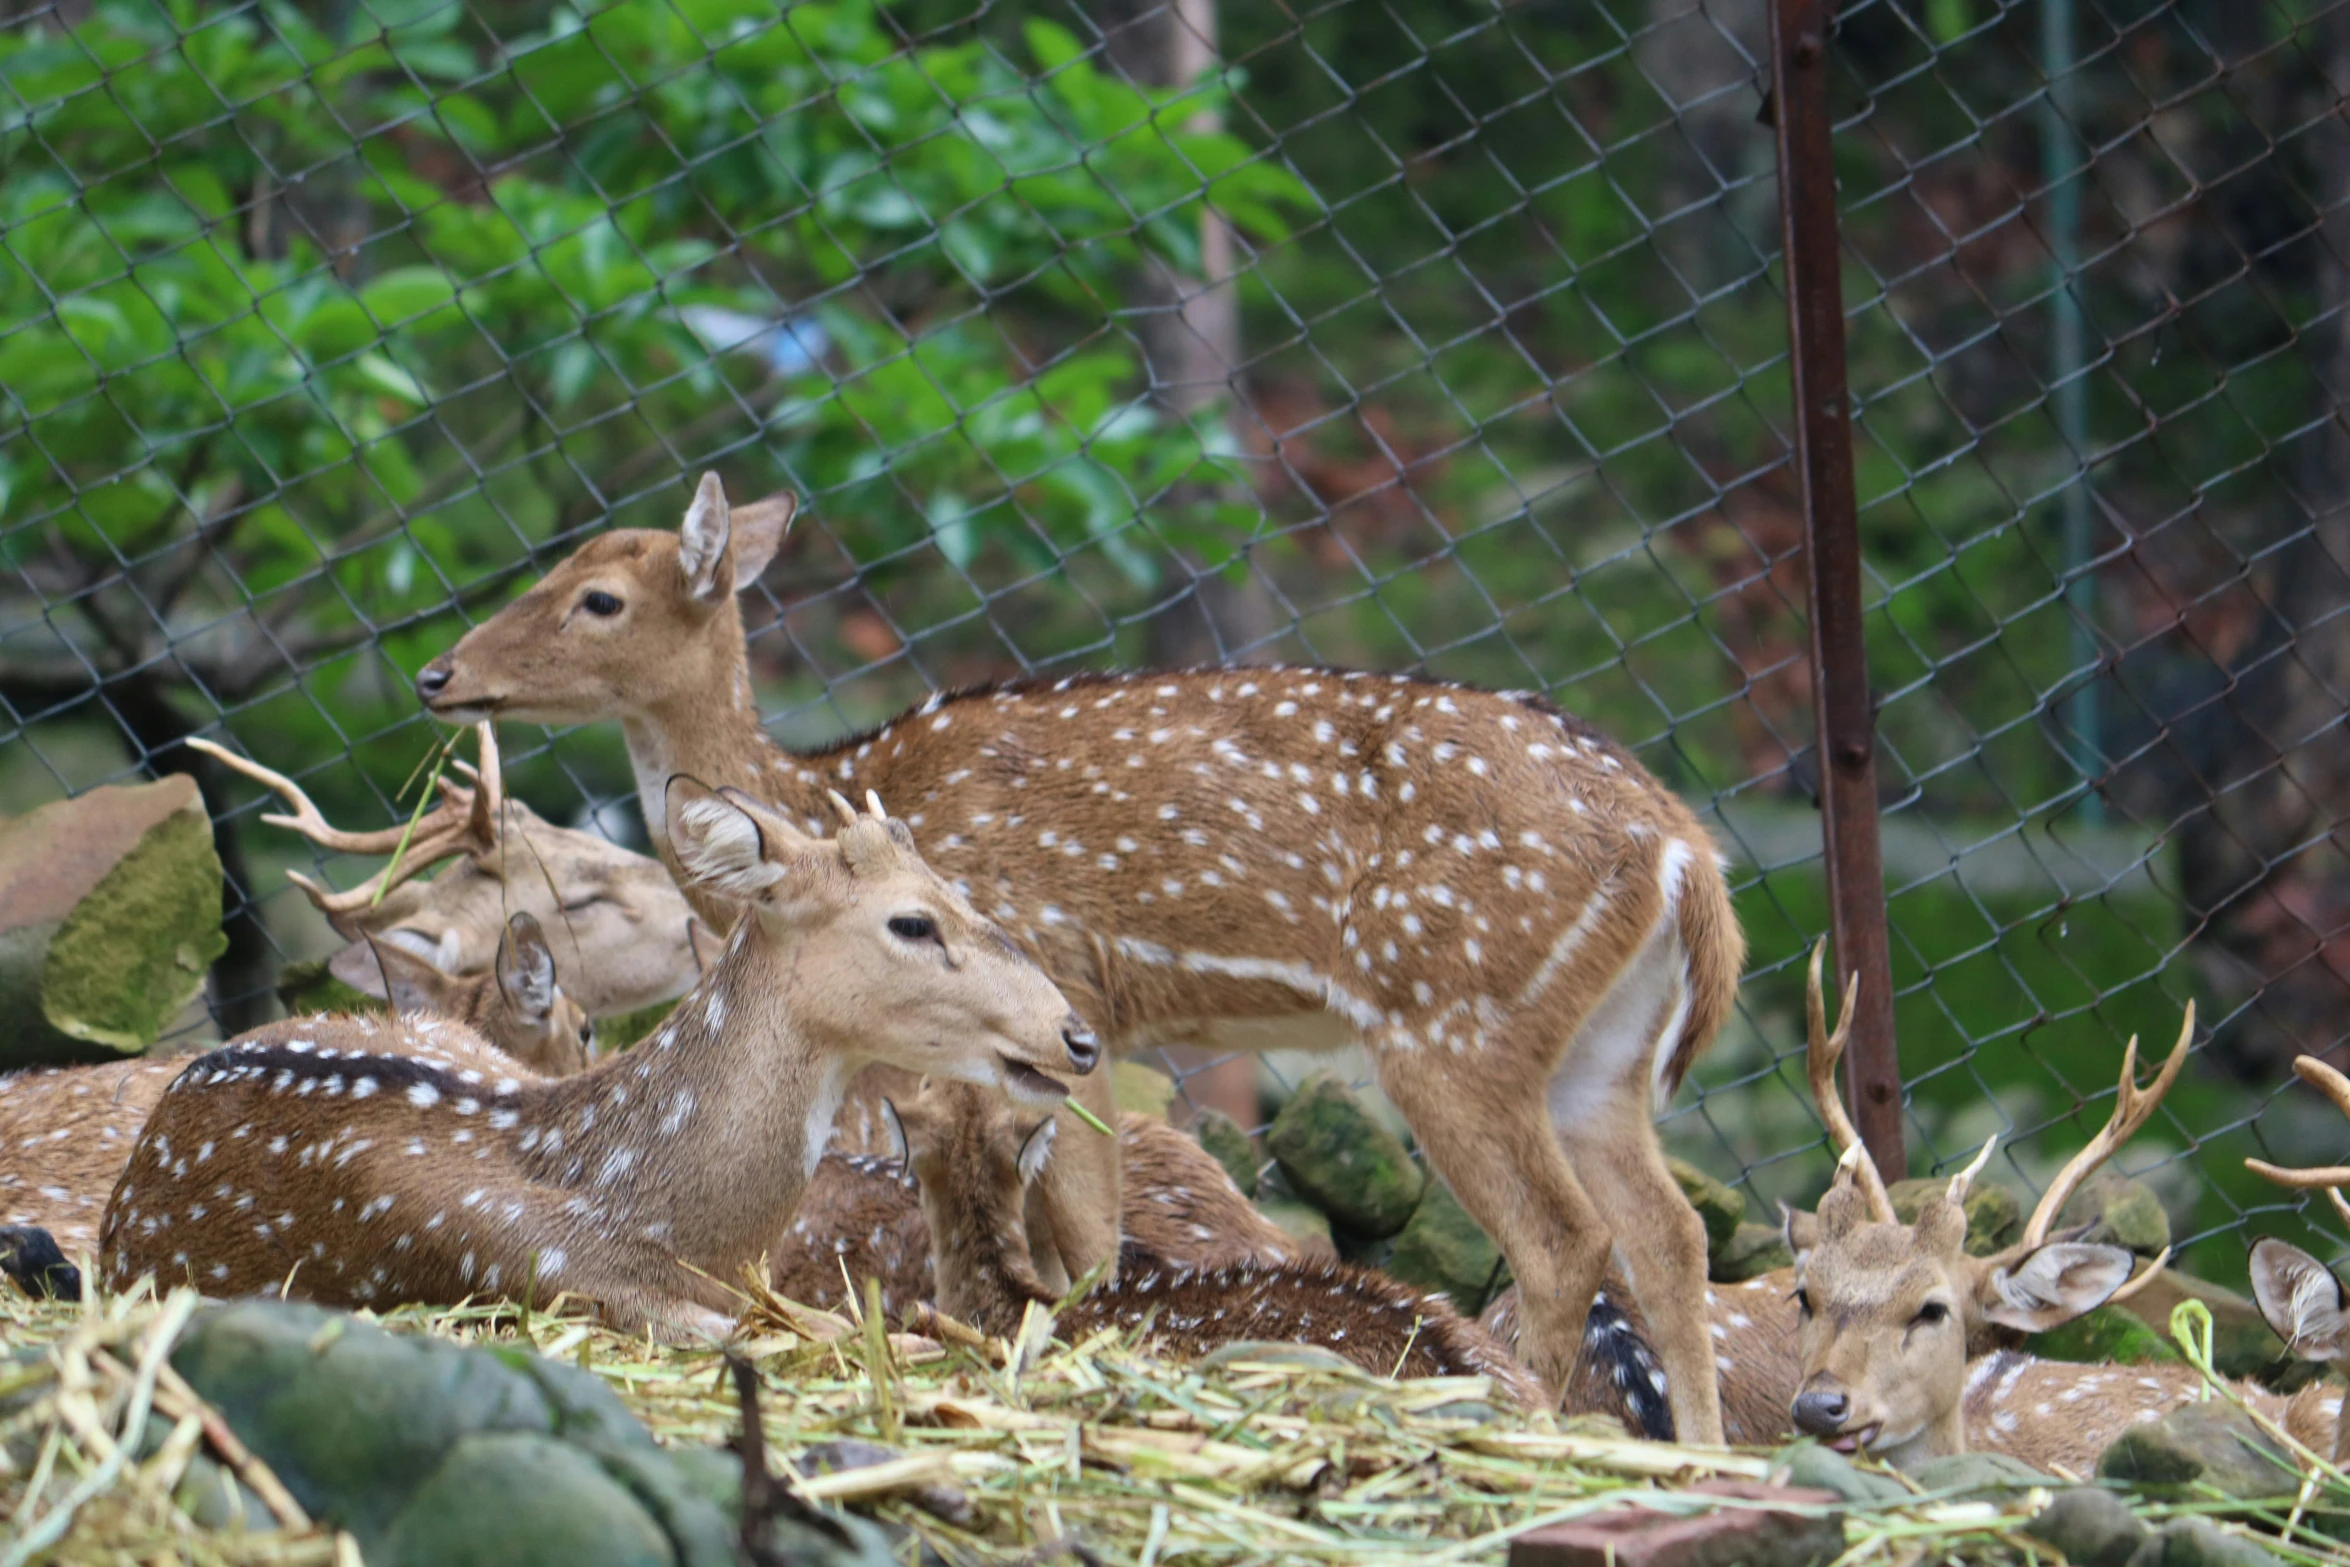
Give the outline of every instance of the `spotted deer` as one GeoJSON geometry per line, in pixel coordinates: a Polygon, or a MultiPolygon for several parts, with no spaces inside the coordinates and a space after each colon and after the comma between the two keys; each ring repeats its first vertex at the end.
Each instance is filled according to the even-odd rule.
{"type": "MultiPolygon", "coordinates": [[[[1715,851],[1701,823],[1624,748],[1537,697],[1357,671],[1245,669],[1067,676],[937,695],[875,731],[803,757],[774,746],[753,705],[736,589],[765,569],[792,518],[788,497],[733,513],[715,476],[704,478],[676,534],[631,529],[599,535],[418,675],[424,704],[452,722],[496,715],[550,723],[621,722],[655,845],[675,860],[658,782],[681,768],[812,818],[830,786],[880,787],[925,831],[937,864],[1032,952],[1104,1036],[1125,1047],[1174,1041],[1244,1049],[1361,1042],[1432,1165],[1503,1249],[1524,1295],[1528,1357],[1553,1386],[1566,1381],[1611,1243],[1621,1255],[1672,1378],[1676,1427],[1693,1441],[1721,1438],[1703,1311],[1704,1232],[1668,1173],[1650,1121],[1731,1007],[1744,950],[1715,851]]],[[[1115,1257],[1118,1171],[1112,1153],[1065,1126],[1041,1190],[1070,1273],[1115,1257]]]]}
{"type": "MultiPolygon", "coordinates": [[[[2350,1375],[2350,1304],[2334,1271],[2307,1251],[2271,1236],[2255,1242],[2251,1255],[2251,1276],[2256,1300],[2267,1322],[2297,1357],[2326,1364],[2338,1374],[2350,1375]]],[[[2350,1167],[2288,1168],[2249,1158],[2246,1167],[2268,1179],[2297,1190],[2323,1189],[2338,1215],[2350,1224],[2350,1203],[2341,1190],[2350,1180],[2350,1167]]],[[[2300,1056],[2294,1070],[2346,1116],[2350,1116],[2350,1078],[2317,1057],[2300,1056]]],[[[2332,1439],[2295,1430],[2317,1452],[2329,1455],[2338,1468],[2350,1459],[2350,1430],[2340,1422],[2340,1388],[2329,1391],[2318,1414],[2331,1425],[2332,1439]]]]}
{"type": "MultiPolygon", "coordinates": [[[[571,980],[570,993],[593,1016],[612,1016],[681,995],[698,975],[689,933],[694,917],[666,867],[590,833],[553,826],[504,791],[495,734],[487,723],[478,726],[479,769],[456,763],[462,777],[442,779],[440,803],[417,822],[404,852],[354,888],[334,892],[297,873],[288,874],[349,944],[330,961],[330,972],[355,988],[381,995],[379,969],[365,938],[426,958],[445,973],[474,974],[492,968],[513,914],[529,914],[547,933],[571,980]],[[447,867],[428,882],[420,877],[445,862],[447,867]]],[[[204,739],[188,744],[278,794],[292,812],[262,817],[332,852],[392,857],[407,825],[369,831],[336,829],[292,779],[204,739]]]]}
{"type": "MultiPolygon", "coordinates": [[[[96,1256],[99,1221],[141,1130],[171,1081],[190,1063],[188,1055],[142,1056],[100,1065],[0,1075],[0,1226],[44,1229],[67,1257],[96,1256]]],[[[452,1069],[458,1064],[435,1041],[441,1037],[436,1018],[460,1023],[499,1052],[501,1075],[518,1065],[539,1076],[562,1075],[585,1067],[592,1044],[592,1024],[558,982],[554,961],[535,919],[517,913],[500,943],[495,971],[473,976],[445,975],[427,959],[391,945],[369,952],[378,969],[376,990],[388,990],[393,1010],[414,1021],[413,1041],[422,1058],[452,1069]]],[[[344,1020],[391,1049],[394,1035],[374,1020],[344,1020]]]]}
{"type": "Polygon", "coordinates": [[[1144,1331],[1154,1347],[1184,1360],[1247,1341],[1295,1341],[1323,1347],[1380,1376],[1487,1376],[1499,1395],[1526,1409],[1553,1402],[1538,1381],[1470,1321],[1386,1276],[1337,1262],[1244,1262],[1222,1267],[1180,1265],[1128,1243],[1120,1278],[1064,1304],[1036,1278],[1022,1234],[1024,1192],[1054,1155],[1059,1123],[993,1100],[976,1126],[959,1105],[925,1087],[905,1102],[885,1101],[885,1118],[920,1189],[930,1232],[939,1312],[1000,1337],[1017,1333],[1030,1304],[1058,1311],[1057,1329],[1074,1342],[1104,1328],[1144,1331]],[[960,1202],[940,1200],[949,1191],[964,1194],[960,1202]]]}
{"type": "MultiPolygon", "coordinates": [[[[1052,1071],[1090,1072],[1100,1049],[1044,973],[920,859],[905,823],[883,817],[877,799],[827,840],[749,801],[676,779],[666,793],[675,854],[686,876],[747,906],[717,963],[647,1042],[567,1080],[502,1075],[486,1051],[456,1070],[384,1050],[365,1020],[280,1023],[196,1060],[172,1083],[148,1121],[109,1202],[101,1230],[101,1265],[115,1286],[147,1273],[226,1295],[274,1290],[341,1305],[454,1302],[480,1293],[586,1297],[614,1327],[677,1335],[724,1330],[732,1280],[778,1248],[854,1067],[869,1058],[978,1083],[1031,1104],[1057,1105],[1067,1092],[1052,1071]]],[[[403,1021],[392,1029],[405,1045],[425,1029],[403,1021]]]]}

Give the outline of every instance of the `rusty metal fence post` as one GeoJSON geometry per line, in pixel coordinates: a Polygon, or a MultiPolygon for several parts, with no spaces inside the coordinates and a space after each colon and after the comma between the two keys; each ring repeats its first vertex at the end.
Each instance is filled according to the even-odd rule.
{"type": "Polygon", "coordinates": [[[1874,707],[1868,684],[1841,288],[1838,221],[1827,78],[1831,0],[1774,0],[1772,8],[1772,119],[1776,130],[1795,443],[1805,520],[1813,697],[1824,844],[1837,975],[1858,980],[1860,993],[1846,1072],[1856,1127],[1886,1180],[1898,1180],[1907,1172],[1902,1129],[1902,1087],[1894,1027],[1875,775],[1874,707]]]}

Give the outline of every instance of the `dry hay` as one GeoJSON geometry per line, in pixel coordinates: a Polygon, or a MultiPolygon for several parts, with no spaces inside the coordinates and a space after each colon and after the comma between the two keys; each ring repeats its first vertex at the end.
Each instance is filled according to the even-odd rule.
{"type": "MultiPolygon", "coordinates": [[[[1765,1456],[1635,1441],[1591,1423],[1519,1415],[1488,1404],[1482,1378],[1388,1383],[1305,1352],[1264,1351],[1211,1366],[1175,1366],[1111,1332],[1063,1346],[1039,1312],[1015,1341],[989,1341],[947,1322],[928,1340],[758,1295],[734,1350],[757,1369],[765,1436],[775,1464],[816,1443],[852,1438],[890,1446],[897,1460],[793,1482],[811,1499],[862,1508],[911,1530],[950,1563],[1501,1562],[1508,1537],[1531,1525],[1629,1504],[1672,1509],[1708,1505],[1673,1489],[1702,1477],[1763,1478],[1765,1456]]],[[[0,1284],[0,1444],[38,1454],[29,1466],[0,1459],[0,1567],[39,1562],[355,1567],[354,1542],[319,1529],[171,1373],[166,1354],[196,1301],[141,1291],[73,1306],[29,1301],[0,1284]],[[199,1450],[237,1470],[286,1525],[273,1535],[199,1529],[169,1501],[174,1484],[199,1450]],[[168,1441],[142,1462],[118,1443],[150,1405],[172,1427],[168,1441]]],[[[602,1377],[665,1444],[725,1444],[736,1431],[737,1398],[718,1350],[666,1348],[608,1333],[576,1314],[477,1307],[385,1314],[386,1326],[466,1342],[524,1342],[602,1377]]],[[[1845,1564],[2051,1561],[2013,1528],[2042,1498],[2026,1492],[2005,1505],[1927,1497],[1849,1512],[1845,1564]]],[[[2350,1551],[2302,1531],[2259,1543],[2288,1560],[2350,1564],[2350,1551]]],[[[2150,1520],[2192,1508],[2143,1508],[2150,1520]]]]}

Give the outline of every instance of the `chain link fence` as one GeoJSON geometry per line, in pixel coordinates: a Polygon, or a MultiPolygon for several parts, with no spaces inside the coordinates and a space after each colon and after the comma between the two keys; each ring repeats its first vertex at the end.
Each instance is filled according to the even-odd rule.
{"type": "MultiPolygon", "coordinates": [[[[1763,1198],[1811,1199],[1827,1169],[1802,1087],[1800,956],[1825,923],[1771,132],[1764,0],[1355,0],[1216,8],[1212,0],[615,0],[583,11],[544,0],[72,1],[11,9],[0,35],[0,806],[160,770],[195,770],[217,817],[232,906],[204,1033],[268,1016],[274,970],[327,938],[279,872],[313,864],[180,741],[212,733],[301,779],[337,821],[378,826],[433,734],[408,689],[412,671],[595,529],[674,525],[696,472],[807,498],[793,542],[747,600],[761,704],[785,742],[816,743],[953,684],[1074,664],[1318,659],[1541,689],[1626,740],[1717,827],[1754,953],[1742,1010],[1665,1123],[1674,1149],[1763,1198]]],[[[2198,1063],[2124,1161],[2158,1187],[2199,1271],[2241,1277],[2241,1228],[2303,1229],[2239,1158],[2332,1159],[2346,1129],[2282,1084],[2290,1057],[2343,1042],[2350,870],[2337,830],[2350,791],[2350,439],[2335,409],[2349,387],[2350,13],[2311,3],[1875,0],[1844,6],[1832,47],[1853,393],[1899,1031],[1913,1169],[1939,1169],[1999,1131],[2008,1178],[2032,1187],[2102,1118],[2127,1033],[2166,1046],[2187,998],[2203,1009],[2198,1063]]],[[[610,730],[508,736],[510,785],[544,812],[642,844],[625,755],[610,730]]],[[[1176,1063],[1197,1095],[1242,1105],[1299,1064],[1176,1063]]]]}

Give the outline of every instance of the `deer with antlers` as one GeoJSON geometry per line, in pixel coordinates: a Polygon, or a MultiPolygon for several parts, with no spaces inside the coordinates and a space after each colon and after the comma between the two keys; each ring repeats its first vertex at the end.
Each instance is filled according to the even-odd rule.
{"type": "MultiPolygon", "coordinates": [[[[2350,1375],[2350,1300],[2333,1270],[2309,1252],[2275,1237],[2257,1240],[2251,1252],[2251,1277],[2257,1302],[2267,1323],[2299,1358],[2327,1364],[2338,1374],[2350,1375]]],[[[2350,1461],[2350,1430],[2341,1420],[2342,1394],[2338,1387],[2297,1393],[2285,1424],[2299,1438],[2339,1467],[2350,1461]]],[[[2350,1202],[2341,1190],[2350,1180],[2350,1167],[2289,1168],[2247,1158],[2246,1168],[2280,1185],[2299,1191],[2323,1189],[2337,1214],[2350,1224],[2350,1202]]],[[[2317,1057],[2302,1055],[2294,1063],[2295,1072],[2350,1117],[2350,1078],[2317,1057]]]]}
{"type": "Polygon", "coordinates": [[[834,838],[819,838],[743,797],[721,795],[679,778],[665,795],[675,854],[689,879],[747,907],[715,965],[651,1039],[570,1079],[540,1080],[502,1074],[488,1061],[454,1070],[415,1059],[437,1025],[397,1024],[401,1053],[385,1051],[367,1020],[279,1023],[192,1062],[151,1114],[105,1211],[100,1261],[114,1286],[148,1273],[223,1295],[282,1290],[333,1304],[450,1303],[478,1294],[583,1295],[623,1331],[720,1332],[729,1323],[726,1281],[777,1250],[854,1069],[867,1058],[953,1077],[1049,1107],[1067,1094],[1052,1072],[1090,1072],[1100,1049],[1048,978],[919,857],[905,823],[834,802],[846,820],[834,838]]]}
{"type": "MultiPolygon", "coordinates": [[[[793,515],[789,497],[735,510],[709,475],[674,533],[634,530],[599,535],[418,675],[427,709],[454,722],[500,715],[548,723],[621,722],[655,845],[676,862],[659,780],[682,768],[812,820],[828,786],[880,787],[925,831],[937,864],[1035,956],[1105,1036],[1125,1046],[1174,1040],[1250,1049],[1362,1042],[1432,1165],[1502,1248],[1523,1291],[1526,1348],[1537,1372],[1564,1384],[1610,1247],[1620,1251],[1672,1378],[1676,1427],[1694,1441],[1721,1438],[1704,1315],[1704,1232],[1667,1171],[1650,1118],[1728,1014],[1744,951],[1714,847],[1696,817],[1618,744],[1539,699],[1408,677],[1297,668],[1070,676],[936,696],[872,733],[805,757],[775,747],[755,712],[737,592],[768,565],[793,515]]],[[[1066,1128],[1038,1188],[1055,1247],[1072,1276],[1116,1258],[1119,1173],[1114,1151],[1066,1128]]]]}
{"type": "Polygon", "coordinates": [[[572,996],[593,1016],[611,1016],[681,995],[699,973],[689,933],[694,917],[666,868],[590,833],[556,827],[504,792],[498,747],[490,724],[476,726],[479,767],[454,760],[459,776],[440,779],[441,800],[413,825],[358,832],[332,826],[298,783],[201,737],[187,743],[280,796],[291,812],[262,817],[331,852],[387,857],[384,865],[356,887],[335,892],[296,872],[288,874],[349,944],[329,964],[334,976],[358,990],[383,995],[380,967],[365,938],[415,954],[450,974],[476,974],[492,969],[515,914],[529,914],[561,953],[572,996]],[[419,878],[444,863],[448,866],[429,882],[419,878]]]}

